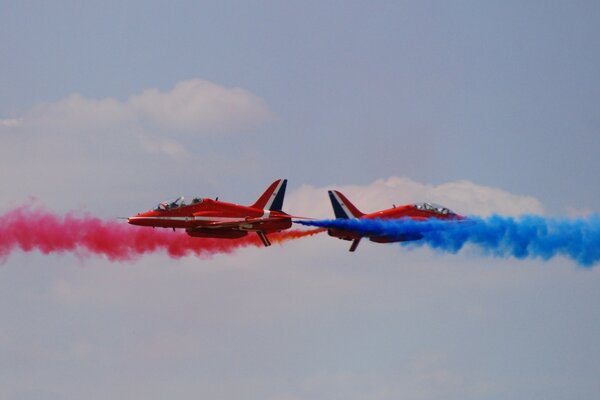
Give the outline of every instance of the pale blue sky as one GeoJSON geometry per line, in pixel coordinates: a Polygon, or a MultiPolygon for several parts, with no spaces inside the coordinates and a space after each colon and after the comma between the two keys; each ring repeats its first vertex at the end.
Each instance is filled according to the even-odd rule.
{"type": "MultiPolygon", "coordinates": [[[[322,193],[313,209],[319,210],[332,184],[358,192],[379,193],[368,185],[380,178],[407,177],[429,190],[389,194],[398,205],[417,192],[457,199],[444,183],[469,179],[476,188],[461,204],[474,205],[477,193],[533,197],[532,207],[553,215],[598,211],[600,68],[600,2],[492,1],[296,2],[0,1],[0,211],[22,203],[31,196],[59,213],[75,208],[108,218],[141,211],[178,194],[210,196],[250,204],[274,178],[289,178],[290,204],[306,213],[313,211],[305,194],[322,193]],[[156,109],[142,111],[130,99],[153,87],[166,94],[179,82],[205,80],[221,88],[241,87],[270,117],[257,120],[231,112],[236,128],[185,132],[163,123],[156,109]],[[319,190],[294,193],[303,184],[319,190]],[[110,97],[118,102],[92,102],[110,97]]],[[[454,256],[366,242],[355,255],[348,254],[346,244],[324,236],[269,249],[248,249],[209,260],[171,260],[162,255],[147,256],[132,264],[112,264],[100,258],[81,260],[72,255],[13,254],[0,270],[0,397],[10,399],[200,398],[292,400],[317,399],[594,399],[598,398],[600,303],[598,267],[586,271],[561,258],[548,262],[492,259],[470,250],[454,256]]],[[[359,198],[356,204],[372,212],[376,205],[359,198]]]]}
{"type": "Polygon", "coordinates": [[[20,115],[39,102],[57,101],[74,92],[90,98],[116,97],[121,100],[152,86],[164,90],[183,79],[202,78],[227,86],[240,86],[263,98],[280,122],[261,129],[260,136],[247,135],[243,146],[272,159],[268,166],[295,180],[323,184],[365,183],[382,176],[403,175],[431,183],[462,179],[541,197],[557,213],[564,212],[564,205],[593,209],[600,201],[600,193],[592,182],[597,162],[600,84],[598,80],[600,33],[598,2],[382,2],[371,4],[356,2],[179,2],[175,3],[141,2],[5,2],[1,8],[2,62],[0,113],[4,118],[20,115]]]}

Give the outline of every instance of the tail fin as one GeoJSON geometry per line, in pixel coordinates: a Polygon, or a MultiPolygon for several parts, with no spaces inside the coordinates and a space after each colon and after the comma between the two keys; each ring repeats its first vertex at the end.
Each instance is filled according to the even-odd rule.
{"type": "Polygon", "coordinates": [[[272,183],[267,189],[260,197],[251,207],[256,208],[263,209],[267,209],[271,211],[281,211],[282,209],[285,192],[287,183],[287,179],[279,179],[272,183]]]}
{"type": "Polygon", "coordinates": [[[360,211],[340,192],[335,190],[333,191],[328,191],[329,196],[331,201],[334,212],[336,218],[342,218],[346,219],[351,218],[360,218],[365,214],[360,211]]]}

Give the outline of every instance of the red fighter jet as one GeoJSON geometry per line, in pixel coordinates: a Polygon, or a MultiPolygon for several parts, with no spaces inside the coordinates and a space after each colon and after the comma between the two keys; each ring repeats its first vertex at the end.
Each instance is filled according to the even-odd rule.
{"type": "Polygon", "coordinates": [[[127,218],[130,224],[143,226],[185,229],[187,234],[194,237],[221,238],[233,239],[245,236],[250,232],[256,232],[265,246],[271,246],[266,234],[285,230],[292,226],[291,216],[282,211],[282,208],[287,181],[279,179],[271,184],[255,203],[249,206],[240,205],[207,198],[194,198],[190,204],[185,204],[183,196],[172,202],[162,202],[155,209],[127,218]]]}
{"type": "MultiPolygon", "coordinates": [[[[457,214],[447,208],[442,206],[428,203],[423,203],[404,205],[371,213],[365,214],[360,211],[339,191],[328,191],[336,219],[338,218],[391,219],[400,219],[407,218],[419,221],[425,221],[430,219],[451,220],[463,220],[466,218],[457,214]]],[[[352,241],[349,251],[354,252],[363,236],[356,232],[346,230],[334,229],[329,229],[328,234],[339,239],[352,241]]],[[[369,240],[379,243],[384,243],[410,241],[419,240],[425,237],[420,233],[410,233],[399,237],[379,236],[368,236],[369,240]]]]}

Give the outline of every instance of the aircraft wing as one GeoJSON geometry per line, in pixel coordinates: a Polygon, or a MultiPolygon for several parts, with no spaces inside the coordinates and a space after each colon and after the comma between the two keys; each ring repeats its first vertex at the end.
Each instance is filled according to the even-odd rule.
{"type": "Polygon", "coordinates": [[[267,221],[265,219],[257,218],[251,219],[242,219],[226,221],[212,221],[203,223],[200,227],[210,229],[227,229],[238,228],[246,226],[250,226],[255,223],[267,221]]]}
{"type": "Polygon", "coordinates": [[[199,228],[212,229],[218,230],[221,229],[229,229],[252,230],[257,227],[261,224],[268,224],[279,220],[283,220],[288,218],[272,217],[266,218],[258,217],[253,218],[235,219],[231,219],[220,221],[204,221],[198,226],[199,228]]]}

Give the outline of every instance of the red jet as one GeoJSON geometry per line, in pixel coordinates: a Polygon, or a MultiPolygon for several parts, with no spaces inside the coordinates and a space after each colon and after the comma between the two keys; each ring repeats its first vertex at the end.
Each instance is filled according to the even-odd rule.
{"type": "MultiPolygon", "coordinates": [[[[334,212],[336,218],[383,219],[398,219],[407,218],[419,221],[425,221],[430,219],[451,220],[463,220],[466,218],[461,216],[442,206],[428,203],[411,204],[399,206],[367,214],[360,212],[340,191],[328,191],[334,212]]],[[[349,251],[354,252],[363,236],[356,232],[347,230],[333,229],[328,229],[328,234],[339,239],[352,241],[349,251]]],[[[401,242],[406,241],[421,240],[424,236],[420,233],[411,233],[399,237],[379,236],[368,236],[369,240],[379,243],[401,242]]]]}
{"type": "Polygon", "coordinates": [[[194,237],[223,238],[233,239],[245,236],[250,232],[256,232],[265,246],[271,246],[266,234],[280,231],[290,228],[292,224],[291,216],[282,211],[287,180],[279,179],[271,184],[255,203],[249,206],[245,206],[206,198],[194,198],[191,204],[185,204],[183,196],[170,203],[166,202],[160,203],[156,209],[128,218],[130,224],[142,226],[185,229],[187,234],[194,237]]]}

